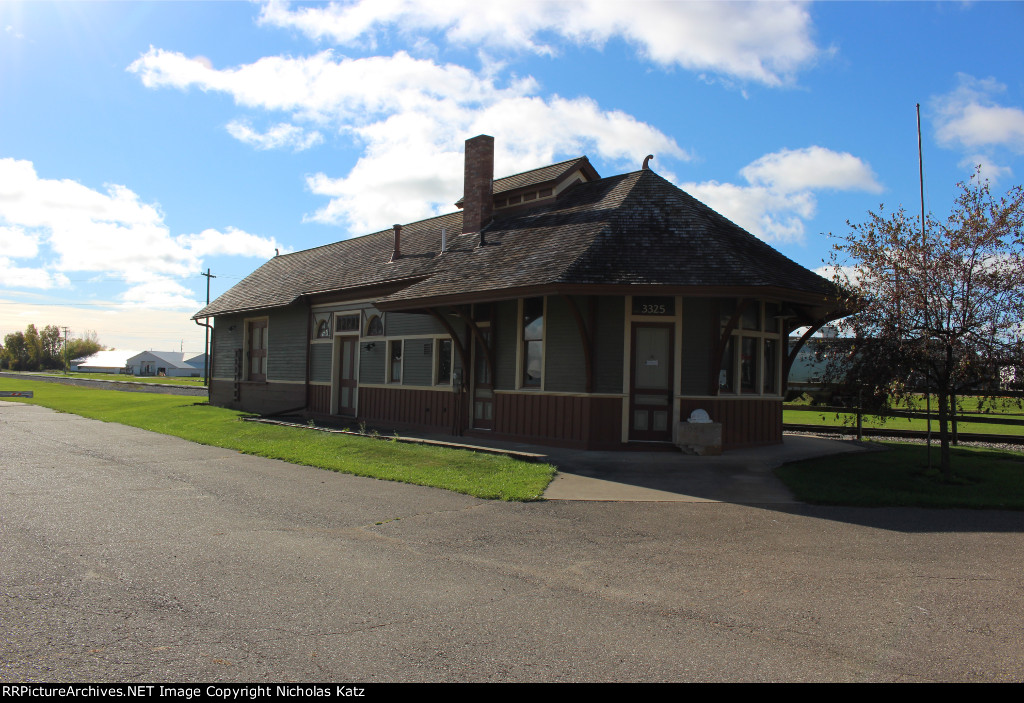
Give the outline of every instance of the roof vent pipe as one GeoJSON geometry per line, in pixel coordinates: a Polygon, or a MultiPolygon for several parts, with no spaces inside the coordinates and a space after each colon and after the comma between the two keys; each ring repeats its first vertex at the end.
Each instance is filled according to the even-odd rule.
{"type": "Polygon", "coordinates": [[[446,251],[446,229],[442,227],[441,232],[441,244],[440,248],[442,254],[446,251]]]}
{"type": "Polygon", "coordinates": [[[400,244],[400,239],[402,226],[399,224],[393,224],[394,236],[394,246],[393,255],[391,260],[394,261],[401,257],[400,244]]]}

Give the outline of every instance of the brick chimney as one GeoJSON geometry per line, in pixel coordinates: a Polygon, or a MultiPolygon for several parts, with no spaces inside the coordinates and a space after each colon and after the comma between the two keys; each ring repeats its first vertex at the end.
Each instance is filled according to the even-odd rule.
{"type": "Polygon", "coordinates": [[[493,213],[493,182],[494,138],[487,135],[480,135],[465,141],[464,195],[463,200],[463,234],[479,232],[491,220],[493,213]]]}
{"type": "Polygon", "coordinates": [[[393,253],[391,261],[395,261],[401,257],[400,239],[402,227],[400,224],[393,224],[394,240],[394,244],[393,253]]]}

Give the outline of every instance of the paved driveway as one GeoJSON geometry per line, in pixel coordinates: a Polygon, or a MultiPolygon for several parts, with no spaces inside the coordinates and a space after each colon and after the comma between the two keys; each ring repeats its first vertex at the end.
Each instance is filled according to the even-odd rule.
{"type": "Polygon", "coordinates": [[[1021,514],[1006,512],[836,509],[701,502],[489,502],[437,490],[348,476],[253,457],[21,404],[0,405],[0,681],[113,680],[587,681],[592,680],[1002,681],[1024,679],[1021,514]]]}

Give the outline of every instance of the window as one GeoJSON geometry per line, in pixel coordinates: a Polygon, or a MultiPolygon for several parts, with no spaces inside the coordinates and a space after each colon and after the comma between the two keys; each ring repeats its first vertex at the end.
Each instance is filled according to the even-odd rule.
{"type": "Polygon", "coordinates": [[[378,336],[382,336],[384,333],[383,323],[379,315],[373,315],[367,322],[366,332],[365,336],[369,337],[378,336]]]}
{"type": "Polygon", "coordinates": [[[359,315],[345,315],[338,317],[337,326],[337,332],[358,332],[359,326],[359,315]]]}
{"type": "Polygon", "coordinates": [[[268,320],[264,318],[259,320],[251,320],[247,322],[247,360],[248,380],[261,382],[266,381],[267,367],[267,344],[268,320]]]}
{"type": "Polygon", "coordinates": [[[314,312],[312,315],[312,331],[313,339],[323,339],[331,337],[331,327],[332,313],[326,312],[314,312]]]}
{"type": "Polygon", "coordinates": [[[523,387],[540,387],[542,383],[543,364],[544,298],[523,299],[522,338],[523,342],[522,383],[523,387]]]}
{"type": "Polygon", "coordinates": [[[389,357],[390,361],[389,366],[388,380],[392,383],[401,383],[402,377],[402,356],[403,344],[401,340],[389,341],[389,357]]]}
{"type": "Polygon", "coordinates": [[[438,354],[437,359],[437,379],[436,383],[440,385],[446,385],[451,383],[452,361],[452,339],[439,339],[437,345],[438,354]]]}
{"type": "MultiPolygon", "coordinates": [[[[779,308],[778,304],[755,301],[744,309],[736,326],[726,343],[719,372],[719,393],[759,394],[776,395],[779,390],[781,332],[778,318],[779,308]]],[[[720,320],[723,331],[736,309],[736,300],[722,300],[720,304],[720,320]]]]}

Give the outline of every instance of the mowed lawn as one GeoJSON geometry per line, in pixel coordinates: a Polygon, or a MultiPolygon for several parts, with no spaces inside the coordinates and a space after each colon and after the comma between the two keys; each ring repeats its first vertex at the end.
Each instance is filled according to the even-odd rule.
{"type": "MultiPolygon", "coordinates": [[[[963,398],[963,407],[958,416],[958,432],[964,435],[972,433],[1019,436],[1024,436],[1024,411],[1018,399],[1008,398],[995,399],[991,404],[985,405],[987,412],[978,412],[978,398],[963,398]],[[1021,425],[996,424],[986,421],[993,418],[1021,421],[1021,425]]],[[[787,424],[817,425],[827,429],[847,427],[853,429],[856,425],[856,414],[844,413],[804,406],[810,410],[783,409],[783,422],[787,424]]],[[[924,419],[896,417],[881,418],[872,415],[864,415],[863,422],[866,428],[925,431],[928,427],[924,419]]],[[[933,432],[938,433],[937,404],[933,397],[932,406],[933,419],[931,425],[933,432]]],[[[924,413],[925,405],[922,399],[914,409],[903,406],[897,409],[924,413]]]]}
{"type": "MultiPolygon", "coordinates": [[[[205,386],[204,378],[195,377],[142,376],[134,376],[122,374],[71,372],[66,374],[58,371],[52,372],[24,372],[25,379],[30,380],[37,375],[44,376],[61,377],[124,382],[149,383],[195,386],[205,386]]],[[[22,373],[8,371],[4,373],[22,373]]]]}
{"type": "Polygon", "coordinates": [[[874,444],[883,451],[839,455],[791,463],[778,468],[774,471],[799,500],[817,504],[874,507],[898,507],[1001,509],[1024,510],[1024,452],[993,448],[957,447],[951,449],[952,480],[947,481],[939,469],[940,457],[938,447],[932,447],[930,469],[926,445],[914,443],[879,442],[874,444]]]}
{"type": "Polygon", "coordinates": [[[37,381],[6,378],[0,378],[0,390],[34,391],[33,399],[2,399],[30,403],[99,420],[119,423],[245,453],[357,475],[441,488],[482,498],[515,501],[539,500],[556,471],[551,465],[518,461],[510,458],[462,450],[421,446],[393,441],[242,421],[247,414],[196,402],[196,397],[101,390],[37,381]]]}

